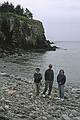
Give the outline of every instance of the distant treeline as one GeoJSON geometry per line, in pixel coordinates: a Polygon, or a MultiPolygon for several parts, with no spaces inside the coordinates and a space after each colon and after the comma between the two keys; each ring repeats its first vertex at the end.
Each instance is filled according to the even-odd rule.
{"type": "Polygon", "coordinates": [[[4,2],[4,3],[0,5],[0,12],[9,12],[19,15],[27,17],[30,19],[34,18],[33,17],[33,15],[27,8],[24,10],[25,9],[20,6],[22,5],[17,5],[15,8],[14,6],[11,2],[10,4],[7,0],[7,2],[4,2]]]}

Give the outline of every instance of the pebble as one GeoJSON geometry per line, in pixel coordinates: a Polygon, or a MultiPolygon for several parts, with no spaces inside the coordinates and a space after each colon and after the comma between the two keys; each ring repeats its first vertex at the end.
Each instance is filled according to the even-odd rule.
{"type": "Polygon", "coordinates": [[[69,115],[63,114],[62,117],[64,120],[71,120],[70,117],[67,116],[69,115]]]}

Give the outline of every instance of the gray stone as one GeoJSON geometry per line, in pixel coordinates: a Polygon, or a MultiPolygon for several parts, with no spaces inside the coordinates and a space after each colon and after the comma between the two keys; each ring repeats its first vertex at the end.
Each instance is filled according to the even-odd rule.
{"type": "Polygon", "coordinates": [[[64,120],[71,120],[70,117],[67,116],[69,115],[63,114],[62,117],[64,120]]]}
{"type": "Polygon", "coordinates": [[[5,110],[2,105],[1,107],[0,105],[0,112],[4,112],[5,110]]]}
{"type": "Polygon", "coordinates": [[[80,115],[79,117],[75,117],[75,120],[80,120],[80,115]]]}

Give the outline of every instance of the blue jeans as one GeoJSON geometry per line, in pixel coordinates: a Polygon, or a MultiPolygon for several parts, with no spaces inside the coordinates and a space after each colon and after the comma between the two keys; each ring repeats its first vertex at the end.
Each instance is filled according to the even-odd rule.
{"type": "Polygon", "coordinates": [[[63,99],[64,99],[64,85],[60,85],[58,84],[59,93],[59,97],[63,99]]]}

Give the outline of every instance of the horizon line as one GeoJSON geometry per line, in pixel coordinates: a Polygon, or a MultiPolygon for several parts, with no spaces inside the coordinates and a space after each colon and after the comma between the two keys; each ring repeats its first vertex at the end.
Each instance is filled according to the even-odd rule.
{"type": "Polygon", "coordinates": [[[80,41],[53,41],[56,42],[80,42],[80,41]]]}

